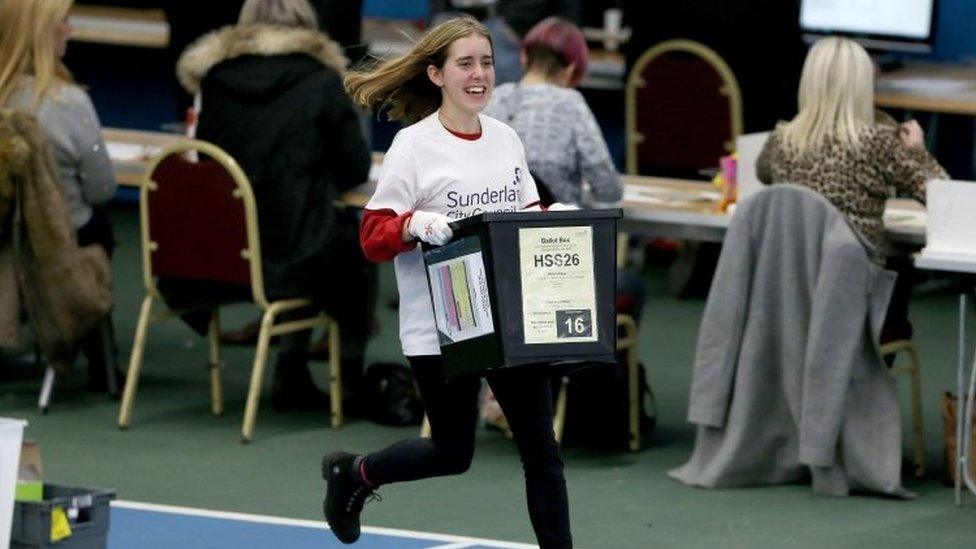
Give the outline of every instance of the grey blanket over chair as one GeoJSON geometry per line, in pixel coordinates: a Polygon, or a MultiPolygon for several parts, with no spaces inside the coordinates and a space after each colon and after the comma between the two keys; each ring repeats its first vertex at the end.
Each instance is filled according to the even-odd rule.
{"type": "Polygon", "coordinates": [[[807,188],[778,184],[742,203],[730,223],[700,328],[690,398],[689,421],[698,425],[693,453],[688,462],[669,474],[687,484],[711,488],[784,483],[811,478],[815,492],[845,496],[852,488],[912,498],[912,494],[901,486],[901,424],[895,384],[878,352],[878,340],[896,275],[871,263],[872,249],[857,236],[841,213],[825,199],[807,188]]]}

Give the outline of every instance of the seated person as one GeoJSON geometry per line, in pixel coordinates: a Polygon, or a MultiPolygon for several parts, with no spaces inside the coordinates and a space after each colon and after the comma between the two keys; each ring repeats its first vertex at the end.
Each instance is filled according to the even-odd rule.
{"type": "Polygon", "coordinates": [[[586,72],[589,53],[581,30],[571,23],[551,16],[537,24],[523,39],[521,57],[525,72],[519,83],[502,84],[496,88],[485,113],[510,125],[523,141],[530,170],[544,186],[555,202],[581,205],[584,179],[589,183],[593,201],[613,204],[622,198],[622,185],[595,117],[580,93],[576,89],[586,72]]]}
{"type": "MultiPolygon", "coordinates": [[[[527,164],[537,184],[541,202],[547,206],[555,202],[583,206],[583,180],[589,184],[592,199],[595,203],[614,204],[622,198],[623,186],[595,118],[582,95],[576,89],[585,74],[588,61],[588,49],[582,32],[573,24],[557,17],[548,17],[531,28],[522,41],[521,59],[525,73],[519,82],[499,85],[495,90],[484,113],[510,125],[520,137],[525,148],[527,164]]],[[[645,296],[643,280],[635,273],[622,269],[617,272],[617,309],[619,313],[631,315],[639,322],[645,296]]],[[[505,425],[500,410],[489,392],[483,415],[490,423],[505,425]]]]}
{"type": "MultiPolygon", "coordinates": [[[[110,257],[115,246],[111,223],[102,206],[112,198],[116,190],[116,179],[103,141],[99,120],[89,96],[74,80],[62,61],[72,29],[67,17],[72,0],[20,1],[0,2],[0,107],[29,112],[37,121],[52,149],[78,244],[82,246],[97,245],[110,257]]],[[[96,390],[104,390],[107,384],[106,350],[102,334],[96,331],[80,342],[82,350],[88,360],[89,385],[96,390]]]]}
{"type": "MultiPolygon", "coordinates": [[[[583,180],[589,184],[592,199],[595,203],[614,204],[622,198],[623,186],[595,118],[581,94],[574,89],[585,75],[588,61],[588,49],[582,32],[570,22],[554,17],[549,17],[535,25],[523,39],[521,57],[525,72],[520,82],[500,85],[494,92],[485,113],[508,124],[517,132],[525,147],[527,163],[537,183],[541,200],[546,205],[556,202],[581,206],[583,199],[583,180]]],[[[632,272],[621,270],[618,274],[618,311],[629,314],[639,321],[645,294],[642,280],[632,272]]]]}
{"type": "MultiPolygon", "coordinates": [[[[821,194],[837,207],[868,242],[876,248],[875,262],[882,265],[890,251],[885,239],[883,215],[890,188],[924,203],[926,181],[936,178],[948,178],[948,174],[925,149],[923,132],[917,122],[911,121],[898,125],[889,116],[873,111],[873,67],[869,56],[859,44],[847,39],[831,37],[819,41],[811,48],[803,68],[800,83],[798,114],[790,122],[780,122],[772,133],[757,161],[757,175],[763,183],[791,183],[809,187],[821,194]]],[[[912,330],[907,318],[908,299],[911,287],[911,261],[889,261],[888,267],[900,271],[882,336],[882,342],[910,337],[912,330]]]]}
{"type": "MultiPolygon", "coordinates": [[[[188,91],[203,98],[196,136],[221,147],[239,162],[252,184],[259,214],[265,286],[269,298],[310,297],[340,323],[342,336],[342,373],[345,387],[354,393],[362,379],[366,335],[371,317],[376,270],[366,262],[358,245],[356,215],[335,207],[334,202],[343,191],[367,180],[371,157],[364,141],[357,111],[341,86],[346,61],[338,44],[319,31],[315,12],[307,0],[247,0],[242,6],[238,24],[209,33],[185,51],[178,63],[178,77],[188,91]]],[[[328,397],[314,386],[306,365],[310,330],[282,337],[272,388],[272,404],[275,410],[328,408],[328,397]]],[[[168,287],[172,295],[201,295],[183,282],[168,287]]]]}

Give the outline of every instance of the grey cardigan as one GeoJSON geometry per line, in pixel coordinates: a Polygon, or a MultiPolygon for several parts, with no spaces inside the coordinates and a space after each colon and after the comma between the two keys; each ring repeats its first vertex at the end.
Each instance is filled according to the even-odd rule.
{"type": "Polygon", "coordinates": [[[542,181],[558,202],[580,204],[582,200],[583,180],[589,183],[592,200],[598,203],[615,203],[622,199],[623,187],[600,129],[592,112],[578,91],[547,84],[508,84],[496,87],[484,113],[511,126],[523,142],[527,162],[532,174],[542,181]]]}
{"type": "Polygon", "coordinates": [[[791,482],[812,476],[815,492],[844,496],[854,488],[910,497],[900,484],[901,438],[899,409],[894,383],[878,353],[877,343],[896,276],[871,262],[872,249],[858,237],[839,210],[812,190],[793,185],[780,185],[766,189],[740,205],[728,229],[700,329],[693,374],[688,418],[698,426],[694,451],[687,464],[669,473],[689,485],[723,487],[791,482]]]}
{"type": "Polygon", "coordinates": [[[116,190],[115,175],[103,141],[100,123],[91,100],[85,91],[73,84],[64,84],[56,87],[44,97],[37,108],[33,108],[34,78],[28,76],[8,99],[6,107],[31,112],[37,120],[51,146],[74,227],[79,228],[88,222],[92,214],[91,206],[106,202],[112,198],[116,190]]]}

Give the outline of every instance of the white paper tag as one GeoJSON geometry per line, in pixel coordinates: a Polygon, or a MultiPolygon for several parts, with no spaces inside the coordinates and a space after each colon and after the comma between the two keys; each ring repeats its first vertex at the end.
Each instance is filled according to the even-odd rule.
{"type": "Polygon", "coordinates": [[[591,342],[597,340],[597,328],[592,226],[570,226],[566,227],[519,228],[520,263],[524,338],[526,344],[591,342]]]}

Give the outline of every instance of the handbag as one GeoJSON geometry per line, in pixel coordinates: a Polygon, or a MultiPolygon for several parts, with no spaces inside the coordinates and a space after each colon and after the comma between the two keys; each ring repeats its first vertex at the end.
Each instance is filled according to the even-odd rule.
{"type": "MultiPolygon", "coordinates": [[[[954,485],[956,479],[957,433],[957,425],[958,417],[956,397],[950,392],[944,392],[941,397],[941,407],[944,429],[944,452],[946,467],[943,482],[947,485],[954,485]]],[[[976,478],[976,459],[972,458],[976,445],[976,412],[973,411],[974,427],[970,434],[970,455],[968,462],[971,477],[976,478]]]]}
{"type": "Polygon", "coordinates": [[[364,381],[365,413],[366,417],[379,424],[393,426],[420,425],[424,415],[424,408],[414,380],[413,371],[406,366],[396,363],[374,363],[367,368],[364,381]]]}

